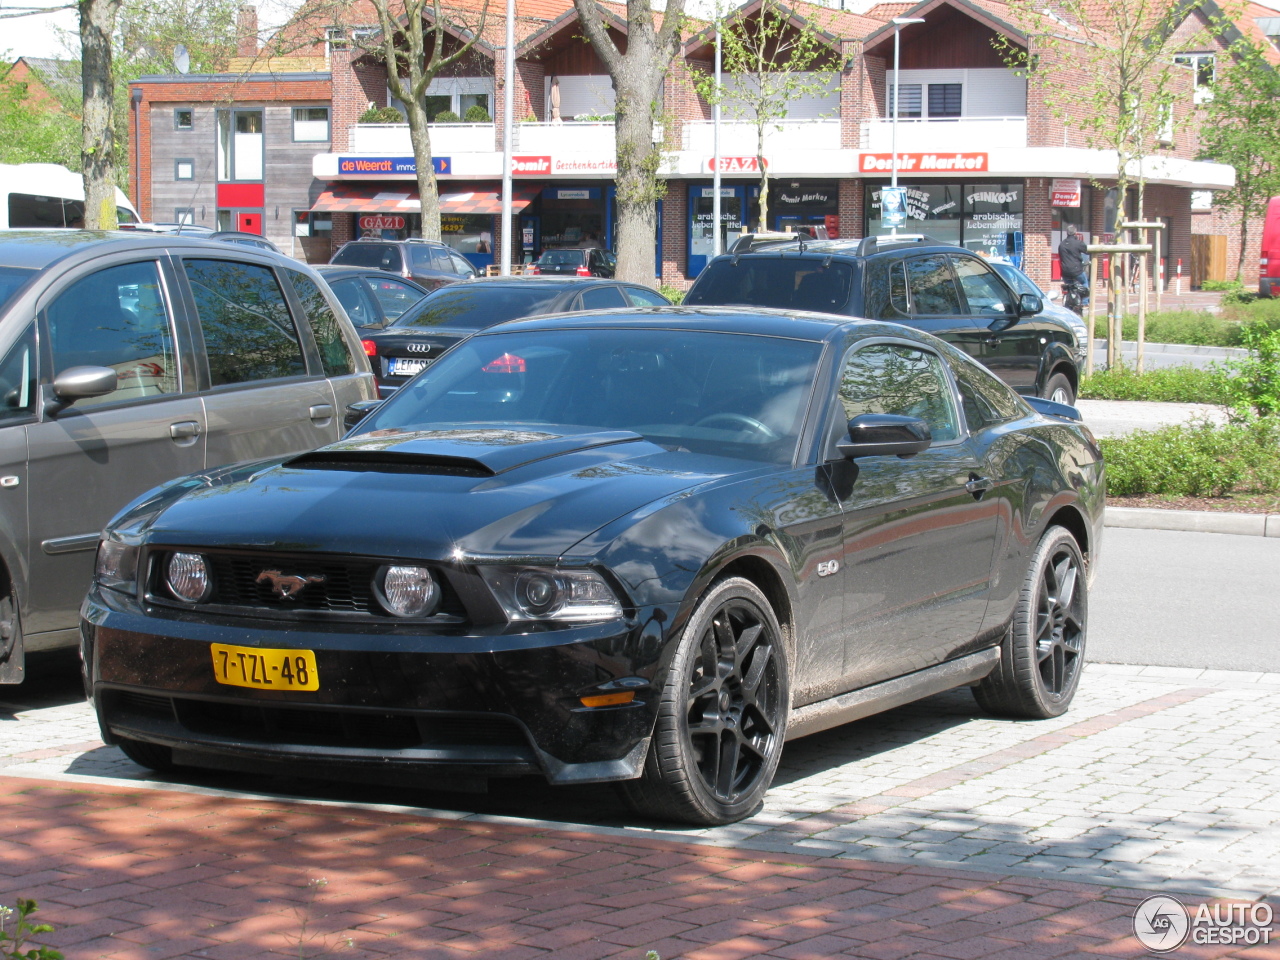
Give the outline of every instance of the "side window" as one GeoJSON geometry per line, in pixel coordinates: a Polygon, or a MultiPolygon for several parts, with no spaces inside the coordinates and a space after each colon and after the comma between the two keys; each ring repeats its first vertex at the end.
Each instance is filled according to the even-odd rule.
{"type": "Polygon", "coordinates": [[[583,291],[581,297],[582,309],[587,310],[620,307],[627,306],[621,294],[617,287],[609,286],[602,286],[583,291]]]}
{"type": "Polygon", "coordinates": [[[670,304],[660,293],[640,287],[628,287],[623,288],[624,293],[632,306],[640,307],[651,306],[665,306],[670,304]]]}
{"type": "Polygon", "coordinates": [[[889,286],[890,306],[894,312],[903,316],[909,315],[909,306],[907,296],[906,267],[904,261],[897,261],[891,265],[889,274],[890,282],[889,286]]]}
{"type": "Polygon", "coordinates": [[[340,322],[333,312],[320,289],[310,278],[298,271],[287,270],[298,298],[302,303],[320,355],[325,375],[330,377],[347,375],[355,372],[355,363],[343,336],[340,322]]]}
{"type": "Polygon", "coordinates": [[[953,440],[959,435],[957,411],[942,360],[931,352],[894,344],[876,344],[855,350],[846,361],[839,388],[839,395],[846,420],[868,413],[885,413],[915,417],[928,422],[935,442],[953,440]]]}
{"type": "Polygon", "coordinates": [[[184,262],[203,334],[213,386],[304,375],[307,371],[299,338],[274,272],[268,267],[236,261],[191,259],[184,262]]]}
{"type": "Polygon", "coordinates": [[[117,390],[104,396],[76,401],[79,407],[178,393],[178,367],[171,324],[161,288],[158,265],[153,260],[109,267],[82,278],[60,293],[44,312],[50,336],[54,374],[77,365],[107,366],[117,371],[117,390]]]}
{"type": "Polygon", "coordinates": [[[377,311],[371,301],[363,283],[356,277],[332,283],[331,288],[354,325],[358,327],[378,325],[381,321],[377,311]]]}
{"type": "MultiPolygon", "coordinates": [[[[369,278],[368,284],[388,321],[394,320],[425,295],[419,290],[401,282],[378,278],[369,278]]],[[[360,284],[356,279],[342,283],[360,284]]],[[[333,288],[337,293],[337,284],[333,288]]]]}
{"type": "Polygon", "coordinates": [[[943,256],[930,256],[910,259],[905,264],[915,315],[954,315],[962,312],[957,292],[947,258],[943,256]]]}
{"type": "Polygon", "coordinates": [[[450,254],[449,256],[452,264],[454,272],[463,277],[471,277],[475,271],[471,263],[464,258],[456,254],[450,254]]]}
{"type": "Polygon", "coordinates": [[[1023,403],[1009,387],[975,362],[957,362],[952,365],[963,403],[965,415],[971,431],[975,432],[987,426],[1022,418],[1027,412],[1023,403]]]}
{"type": "Polygon", "coordinates": [[[952,260],[967,302],[970,314],[977,316],[996,317],[1006,317],[1014,311],[1010,293],[994,272],[979,261],[968,257],[957,257],[952,260]]]}
{"type": "Polygon", "coordinates": [[[0,422],[34,416],[37,378],[35,328],[33,323],[24,332],[0,363],[0,422]]]}

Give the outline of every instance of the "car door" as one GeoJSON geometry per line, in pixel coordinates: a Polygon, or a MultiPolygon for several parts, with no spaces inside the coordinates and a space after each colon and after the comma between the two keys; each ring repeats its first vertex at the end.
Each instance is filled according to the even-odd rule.
{"type": "Polygon", "coordinates": [[[992,510],[967,486],[980,476],[980,464],[965,434],[945,361],[934,352],[917,343],[879,339],[855,344],[843,359],[827,456],[843,508],[845,613],[844,689],[857,688],[939,663],[978,634],[988,598],[996,525],[992,510]],[[919,417],[929,424],[935,439],[928,450],[908,459],[889,456],[842,460],[834,447],[848,420],[863,413],[887,413],[919,417]]]}
{"type": "Polygon", "coordinates": [[[11,618],[6,603],[22,605],[28,597],[27,583],[29,518],[28,513],[28,451],[26,426],[35,421],[38,367],[34,324],[28,324],[5,352],[0,363],[0,436],[0,557],[9,576],[9,600],[0,595],[0,683],[17,683],[23,679],[23,649],[19,646],[17,624],[6,625],[2,622],[11,618]]]}
{"type": "Polygon", "coordinates": [[[585,310],[604,309],[623,307],[627,305],[620,290],[616,286],[610,285],[591,286],[579,295],[579,309],[585,310]]]}
{"type": "Polygon", "coordinates": [[[953,256],[952,261],[966,304],[966,309],[975,322],[987,332],[977,359],[1014,389],[1024,393],[1034,393],[1039,370],[1041,349],[1039,327],[1032,321],[1021,321],[1018,316],[1018,297],[992,269],[975,257],[953,256]]]}
{"type": "Polygon", "coordinates": [[[890,270],[891,291],[905,290],[909,305],[909,325],[937,336],[976,358],[983,351],[986,332],[967,312],[957,285],[949,258],[942,253],[908,258],[893,265],[890,270]]]}
{"type": "Polygon", "coordinates": [[[266,263],[200,255],[180,259],[187,295],[186,304],[200,334],[206,390],[202,393],[207,423],[206,464],[212,466],[312,449],[337,438],[341,417],[336,413],[333,393],[307,340],[299,330],[274,269],[266,263]]]}
{"type": "Polygon", "coordinates": [[[118,373],[117,390],[105,396],[82,399],[54,413],[50,377],[42,376],[40,421],[28,425],[30,512],[30,598],[24,624],[30,650],[40,642],[35,635],[76,627],[77,611],[90,582],[98,533],[115,512],[150,487],[204,468],[207,425],[183,323],[176,322],[174,278],[167,260],[136,258],[84,271],[53,288],[38,304],[43,369],[55,374],[77,365],[109,366],[118,373]]]}

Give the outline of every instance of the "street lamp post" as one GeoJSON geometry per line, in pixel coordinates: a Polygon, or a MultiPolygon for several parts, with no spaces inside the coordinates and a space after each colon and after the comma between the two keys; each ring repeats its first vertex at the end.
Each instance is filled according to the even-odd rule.
{"type": "MultiPolygon", "coordinates": [[[[894,85],[891,126],[891,147],[892,155],[891,178],[891,187],[896,188],[898,184],[898,165],[897,134],[899,111],[900,87],[900,36],[901,28],[906,25],[925,22],[923,18],[896,17],[891,19],[894,26],[894,85]]],[[[895,222],[892,232],[896,235],[897,227],[895,222]]]]}
{"type": "Polygon", "coordinates": [[[721,81],[722,60],[721,45],[721,22],[717,16],[715,27],[716,32],[715,47],[715,98],[713,104],[713,209],[712,215],[713,225],[713,237],[712,253],[715,258],[722,253],[721,238],[721,174],[720,151],[721,116],[721,98],[722,94],[721,81]]]}

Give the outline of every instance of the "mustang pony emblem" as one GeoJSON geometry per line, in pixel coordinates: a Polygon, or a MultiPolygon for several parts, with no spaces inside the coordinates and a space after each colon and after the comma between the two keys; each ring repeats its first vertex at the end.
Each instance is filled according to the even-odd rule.
{"type": "Polygon", "coordinates": [[[256,579],[255,583],[269,582],[272,590],[282,599],[295,599],[308,584],[324,582],[327,578],[323,575],[286,575],[278,570],[263,570],[256,579]]]}

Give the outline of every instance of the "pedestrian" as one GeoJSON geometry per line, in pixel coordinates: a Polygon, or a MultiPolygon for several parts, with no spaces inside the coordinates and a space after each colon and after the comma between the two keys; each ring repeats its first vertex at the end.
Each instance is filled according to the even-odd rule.
{"type": "Polygon", "coordinates": [[[1087,287],[1084,271],[1087,254],[1087,243],[1079,237],[1076,225],[1068,223],[1065,228],[1065,235],[1060,244],[1058,250],[1064,297],[1069,286],[1077,284],[1087,287]]]}

